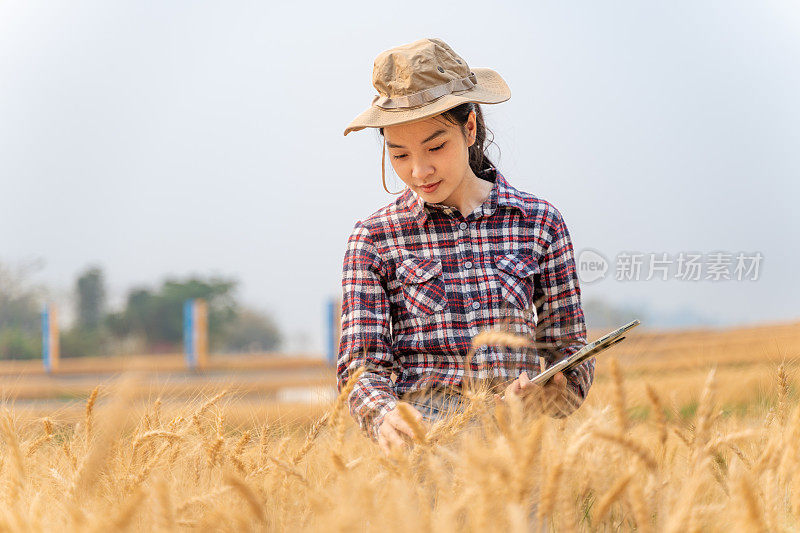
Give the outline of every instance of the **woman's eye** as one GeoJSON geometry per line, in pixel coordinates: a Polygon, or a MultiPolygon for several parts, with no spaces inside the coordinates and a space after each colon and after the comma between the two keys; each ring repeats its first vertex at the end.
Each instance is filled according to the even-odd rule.
{"type": "MultiPolygon", "coordinates": [[[[436,147],[430,149],[430,151],[436,151],[441,149],[447,143],[445,142],[440,145],[436,147]]],[[[401,159],[406,157],[406,154],[402,154],[400,155],[393,155],[392,157],[395,159],[401,159]]]]}

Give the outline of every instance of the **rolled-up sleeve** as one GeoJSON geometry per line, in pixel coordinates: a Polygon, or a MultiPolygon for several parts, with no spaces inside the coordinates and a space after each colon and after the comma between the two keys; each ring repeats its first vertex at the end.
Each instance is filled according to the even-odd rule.
{"type": "Polygon", "coordinates": [[[348,241],[343,263],[342,288],[341,332],[337,365],[337,385],[340,392],[351,374],[362,365],[366,370],[356,384],[348,399],[351,415],[370,438],[377,441],[379,427],[385,415],[394,408],[398,400],[391,383],[391,373],[394,363],[391,347],[390,304],[385,285],[385,267],[368,230],[361,221],[357,221],[348,241]]]}
{"type": "MultiPolygon", "coordinates": [[[[545,350],[541,353],[548,365],[576,352],[587,344],[585,320],[581,300],[581,294],[571,238],[570,234],[559,211],[553,207],[550,216],[552,236],[541,263],[541,295],[537,309],[538,318],[546,325],[537,331],[537,341],[547,346],[554,346],[554,349],[545,350]]],[[[595,366],[595,359],[591,358],[575,368],[564,373],[569,391],[573,393],[574,398],[552,411],[551,415],[559,418],[569,415],[583,403],[593,382],[595,366]]]]}

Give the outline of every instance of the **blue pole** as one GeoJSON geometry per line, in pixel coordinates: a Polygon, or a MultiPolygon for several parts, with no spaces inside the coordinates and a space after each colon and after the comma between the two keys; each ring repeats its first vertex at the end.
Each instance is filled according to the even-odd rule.
{"type": "Polygon", "coordinates": [[[189,369],[195,369],[197,360],[196,359],[194,340],[194,299],[189,299],[184,302],[183,315],[183,328],[184,344],[185,360],[186,364],[189,369]]]}
{"type": "Polygon", "coordinates": [[[46,372],[50,373],[52,367],[50,353],[50,338],[49,315],[48,305],[44,304],[41,314],[42,340],[42,354],[44,367],[46,372]]]}

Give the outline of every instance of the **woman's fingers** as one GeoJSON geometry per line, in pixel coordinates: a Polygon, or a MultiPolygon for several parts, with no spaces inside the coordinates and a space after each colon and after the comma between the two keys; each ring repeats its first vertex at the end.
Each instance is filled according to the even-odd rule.
{"type": "Polygon", "coordinates": [[[524,371],[505,389],[505,395],[516,395],[522,397],[526,397],[539,387],[533,384],[526,371],[524,371]]]}
{"type": "Polygon", "coordinates": [[[390,454],[390,450],[389,446],[388,441],[384,435],[383,431],[380,432],[378,436],[378,443],[382,452],[386,455],[388,456],[390,454]]]}
{"type": "MultiPolygon", "coordinates": [[[[415,434],[410,424],[403,419],[399,412],[394,413],[397,410],[392,410],[387,417],[389,421],[398,432],[408,436],[412,441],[415,437],[415,434]]],[[[423,418],[422,414],[415,408],[412,406],[412,413],[417,422],[427,431],[428,427],[427,423],[423,418]]]]}
{"type": "Polygon", "coordinates": [[[567,382],[565,377],[561,371],[552,378],[548,384],[550,389],[553,393],[558,395],[562,394],[566,387],[567,382]]]}
{"type": "Polygon", "coordinates": [[[419,410],[412,406],[412,413],[417,422],[427,431],[429,428],[429,422],[427,421],[419,410]]]}
{"type": "Polygon", "coordinates": [[[382,427],[381,435],[385,441],[385,446],[381,446],[387,453],[391,453],[391,448],[396,447],[404,447],[406,444],[396,427],[391,424],[391,421],[387,421],[382,427]]]}
{"type": "Polygon", "coordinates": [[[382,451],[386,456],[390,456],[392,451],[393,443],[392,439],[387,435],[394,430],[383,429],[379,435],[378,442],[382,451]]]}
{"type": "Polygon", "coordinates": [[[415,434],[412,428],[408,423],[403,420],[399,420],[396,427],[401,434],[406,436],[413,441],[415,438],[415,434]]]}
{"type": "MultiPolygon", "coordinates": [[[[506,387],[504,396],[516,395],[526,400],[537,398],[542,402],[546,404],[553,402],[560,402],[562,398],[567,392],[567,380],[562,371],[557,373],[543,385],[535,384],[528,376],[527,371],[523,371],[515,380],[506,387]]],[[[542,371],[546,370],[547,364],[543,358],[539,358],[539,366],[542,371]]],[[[495,393],[495,401],[499,402],[504,399],[495,393]]]]}
{"type": "Polygon", "coordinates": [[[506,387],[505,392],[505,396],[514,395],[518,395],[521,391],[520,379],[518,378],[511,383],[506,387]]]}
{"type": "Polygon", "coordinates": [[[565,395],[567,387],[567,380],[561,371],[552,377],[545,386],[544,389],[546,397],[546,401],[549,403],[553,402],[554,403],[560,402],[563,396],[565,395]]]}
{"type": "MultiPolygon", "coordinates": [[[[380,447],[385,454],[389,455],[394,447],[407,447],[415,438],[415,434],[410,424],[403,419],[399,411],[395,408],[388,412],[381,425],[378,440],[380,447]]],[[[430,425],[419,410],[411,406],[414,419],[427,431],[430,425]]]]}

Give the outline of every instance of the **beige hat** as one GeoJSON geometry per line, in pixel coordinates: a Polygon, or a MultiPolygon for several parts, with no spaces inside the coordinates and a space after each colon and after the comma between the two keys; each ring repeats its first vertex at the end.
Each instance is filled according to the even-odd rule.
{"type": "Polygon", "coordinates": [[[435,38],[425,38],[381,52],[375,60],[372,78],[373,85],[379,94],[374,97],[371,106],[355,118],[344,131],[344,135],[369,127],[377,128],[410,122],[437,115],[466,102],[489,104],[502,103],[510,98],[510,88],[498,73],[488,68],[472,68],[442,40],[435,38]]]}

